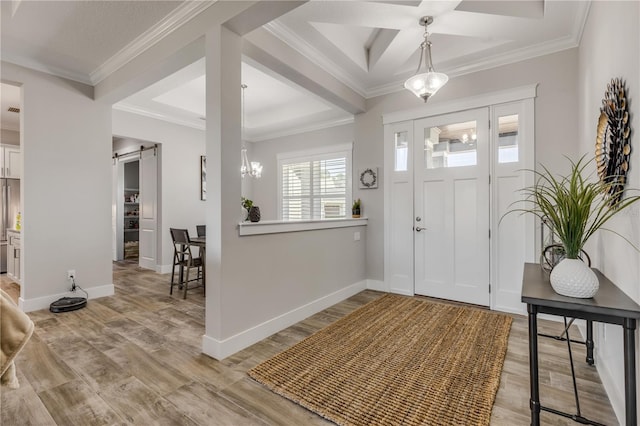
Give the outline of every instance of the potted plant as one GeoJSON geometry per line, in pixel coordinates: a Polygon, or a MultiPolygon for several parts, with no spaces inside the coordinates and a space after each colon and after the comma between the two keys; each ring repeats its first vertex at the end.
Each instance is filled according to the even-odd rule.
{"type": "Polygon", "coordinates": [[[252,222],[259,222],[261,217],[259,207],[254,205],[253,201],[247,198],[243,197],[242,196],[241,201],[242,207],[247,210],[247,219],[252,222]]]}
{"type": "Polygon", "coordinates": [[[621,199],[622,188],[611,193],[611,187],[618,179],[610,179],[603,181],[591,179],[592,175],[584,176],[585,170],[589,163],[584,156],[577,163],[569,159],[571,166],[569,174],[565,176],[555,176],[543,165],[541,171],[528,170],[535,174],[536,180],[534,185],[523,189],[525,199],[515,203],[524,203],[524,207],[512,209],[506,213],[519,212],[533,214],[548,224],[562,246],[564,257],[551,271],[550,280],[552,286],[557,293],[567,296],[583,298],[593,297],[600,286],[595,273],[578,257],[588,239],[599,229],[610,231],[620,236],[637,249],[627,238],[612,230],[603,228],[604,224],[615,215],[640,199],[638,195],[621,199]]]}
{"type": "Polygon", "coordinates": [[[360,218],[361,214],[361,201],[359,198],[356,200],[354,200],[352,207],[352,217],[355,218],[360,218]]]}

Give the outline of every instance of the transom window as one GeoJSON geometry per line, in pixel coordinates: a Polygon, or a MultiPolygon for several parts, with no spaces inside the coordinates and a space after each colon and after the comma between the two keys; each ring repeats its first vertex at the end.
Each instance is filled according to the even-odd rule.
{"type": "Polygon", "coordinates": [[[306,151],[278,154],[279,219],[284,221],[341,218],[347,217],[347,211],[350,207],[352,171],[351,163],[352,153],[352,144],[347,144],[306,151]]]}

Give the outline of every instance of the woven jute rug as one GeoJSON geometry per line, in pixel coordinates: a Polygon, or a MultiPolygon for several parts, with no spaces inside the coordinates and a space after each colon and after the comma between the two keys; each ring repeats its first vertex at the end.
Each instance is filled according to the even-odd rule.
{"type": "Polygon", "coordinates": [[[270,389],[329,420],[342,425],[489,425],[493,403],[499,384],[512,320],[508,316],[478,309],[450,305],[396,295],[385,295],[312,335],[285,351],[260,364],[248,372],[250,376],[270,389]]]}

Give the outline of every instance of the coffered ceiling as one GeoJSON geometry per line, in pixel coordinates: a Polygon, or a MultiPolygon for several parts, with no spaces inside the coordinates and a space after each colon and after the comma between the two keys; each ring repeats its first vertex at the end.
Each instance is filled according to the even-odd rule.
{"type": "MultiPolygon", "coordinates": [[[[434,22],[429,28],[433,45],[433,62],[437,71],[445,72],[452,77],[578,46],[590,1],[531,0],[497,1],[472,0],[398,1],[316,1],[305,2],[262,28],[280,40],[291,50],[301,54],[364,98],[402,90],[402,82],[416,70],[423,29],[417,22],[422,15],[433,15],[434,22]]],[[[91,84],[96,84],[150,46],[216,2],[212,1],[55,1],[8,0],[0,2],[1,25],[1,54],[3,60],[91,84]]],[[[246,92],[246,121],[250,136],[256,140],[272,135],[343,122],[350,115],[297,85],[245,58],[242,78],[249,86],[246,92]]],[[[202,64],[196,64],[122,101],[119,108],[164,118],[169,115],[178,122],[202,128],[204,74],[202,64]]]]}
{"type": "MultiPolygon", "coordinates": [[[[276,74],[248,58],[244,58],[242,65],[242,81],[247,87],[244,92],[245,113],[244,136],[246,140],[254,142],[284,135],[347,123],[353,120],[352,115],[338,108],[334,105],[276,74]]],[[[118,103],[113,108],[144,115],[196,128],[205,129],[206,123],[205,115],[206,107],[205,90],[206,86],[205,69],[205,62],[204,58],[118,103]]],[[[240,86],[237,92],[242,93],[240,86]]]]}
{"type": "Polygon", "coordinates": [[[428,27],[433,45],[433,62],[436,70],[454,76],[489,68],[577,46],[588,11],[589,2],[544,0],[497,1],[465,0],[461,1],[314,1],[306,3],[267,25],[267,29],[293,47],[312,59],[360,94],[369,97],[401,90],[403,82],[416,71],[419,58],[419,45],[423,38],[424,28],[417,23],[421,16],[434,16],[434,23],[428,27]]]}

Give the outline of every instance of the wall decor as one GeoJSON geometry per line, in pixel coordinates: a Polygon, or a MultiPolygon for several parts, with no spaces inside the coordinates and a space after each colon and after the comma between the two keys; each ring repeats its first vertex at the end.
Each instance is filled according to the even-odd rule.
{"type": "Polygon", "coordinates": [[[595,154],[598,175],[601,182],[612,185],[608,190],[608,203],[613,206],[618,203],[622,198],[627,179],[631,150],[630,141],[631,131],[625,81],[619,78],[614,78],[608,85],[603,99],[597,126],[597,131],[595,149],[595,154]]]}
{"type": "Polygon", "coordinates": [[[364,168],[366,169],[359,170],[358,173],[359,189],[374,189],[378,187],[378,168],[364,168]]]}
{"type": "Polygon", "coordinates": [[[201,200],[206,200],[206,156],[200,156],[200,167],[201,183],[200,187],[201,191],[201,200]]]}

